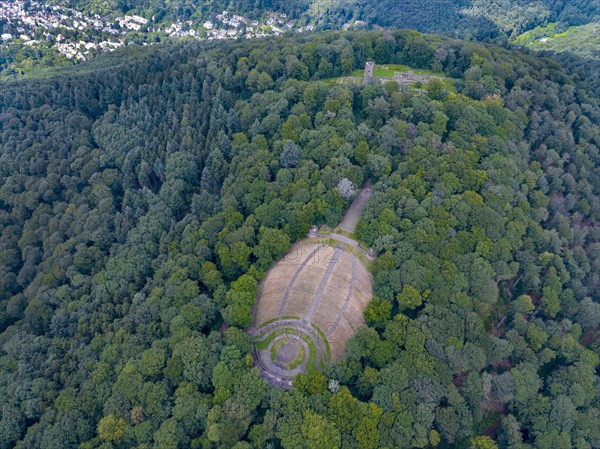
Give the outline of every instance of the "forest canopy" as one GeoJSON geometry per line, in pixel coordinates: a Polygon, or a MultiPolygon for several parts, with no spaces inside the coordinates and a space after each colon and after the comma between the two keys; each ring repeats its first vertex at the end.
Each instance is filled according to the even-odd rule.
{"type": "Polygon", "coordinates": [[[120,51],[42,79],[0,84],[0,367],[0,448],[423,448],[427,447],[600,448],[599,344],[600,226],[600,105],[597,93],[554,61],[495,47],[402,30],[318,34],[215,44],[184,44],[120,51]],[[352,198],[338,190],[342,178],[358,186],[371,179],[374,191],[355,236],[380,254],[372,266],[375,296],[364,313],[367,324],[348,343],[343,359],[320,372],[297,376],[290,392],[268,386],[253,365],[252,342],[243,329],[249,324],[257,287],[266,270],[315,224],[337,225],[352,198]],[[360,85],[335,82],[371,60],[379,64],[402,64],[443,74],[449,85],[433,81],[419,90],[400,90],[395,83],[360,85]]]}

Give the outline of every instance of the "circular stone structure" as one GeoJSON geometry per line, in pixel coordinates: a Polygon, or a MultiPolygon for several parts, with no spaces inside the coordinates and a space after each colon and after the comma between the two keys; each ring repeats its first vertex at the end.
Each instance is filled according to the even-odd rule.
{"type": "Polygon", "coordinates": [[[336,246],[331,246],[324,240],[309,239],[295,245],[291,252],[270,270],[261,285],[254,312],[255,322],[249,333],[254,337],[257,361],[266,378],[274,385],[289,386],[293,377],[300,372],[322,369],[331,361],[339,359],[343,353],[347,341],[363,323],[363,311],[372,297],[372,283],[370,274],[362,261],[351,252],[357,246],[349,246],[346,242],[332,240],[336,246]]]}
{"type": "Polygon", "coordinates": [[[303,360],[304,358],[304,351],[300,342],[288,337],[279,339],[273,346],[271,351],[272,357],[271,356],[273,362],[288,365],[292,363],[299,358],[303,360]]]}

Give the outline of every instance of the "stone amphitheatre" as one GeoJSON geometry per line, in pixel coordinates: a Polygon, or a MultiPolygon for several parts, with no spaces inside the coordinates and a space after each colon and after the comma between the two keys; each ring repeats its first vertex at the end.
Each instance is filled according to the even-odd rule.
{"type": "Polygon", "coordinates": [[[337,360],[342,356],[347,341],[364,324],[363,311],[372,297],[372,282],[367,266],[372,256],[359,247],[358,243],[350,237],[372,190],[369,184],[358,195],[337,230],[324,234],[313,228],[309,238],[297,243],[290,252],[268,272],[260,287],[254,311],[254,324],[248,331],[255,341],[255,357],[264,377],[272,384],[287,387],[295,375],[301,372],[323,369],[329,362],[337,360]]]}

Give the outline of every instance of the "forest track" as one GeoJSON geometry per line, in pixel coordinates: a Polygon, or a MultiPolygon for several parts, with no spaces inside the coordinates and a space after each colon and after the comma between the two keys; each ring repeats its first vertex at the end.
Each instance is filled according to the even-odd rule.
{"type": "Polygon", "coordinates": [[[344,215],[342,221],[338,227],[345,232],[352,234],[355,232],[356,225],[360,219],[368,201],[372,194],[372,185],[369,179],[361,189],[344,215]]]}

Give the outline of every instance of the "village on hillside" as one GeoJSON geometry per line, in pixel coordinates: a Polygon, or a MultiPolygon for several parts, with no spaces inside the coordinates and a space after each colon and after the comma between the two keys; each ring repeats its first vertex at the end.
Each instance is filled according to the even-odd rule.
{"type": "MultiPolygon", "coordinates": [[[[43,2],[24,0],[0,0],[0,48],[7,52],[11,49],[30,48],[57,52],[69,61],[84,61],[98,53],[112,51],[122,46],[132,43],[151,45],[166,37],[171,38],[188,38],[201,40],[248,39],[280,35],[287,32],[300,32],[313,31],[314,27],[309,24],[301,26],[291,20],[283,13],[270,12],[263,20],[250,19],[230,11],[223,11],[215,16],[198,20],[191,20],[164,22],[132,14],[113,17],[104,17],[97,14],[89,15],[74,9],[58,5],[49,5],[43,2]]],[[[348,23],[343,27],[347,29],[359,25],[348,23]]]]}

